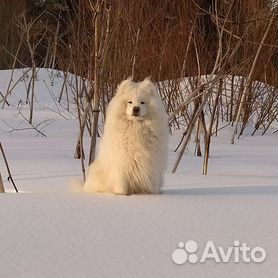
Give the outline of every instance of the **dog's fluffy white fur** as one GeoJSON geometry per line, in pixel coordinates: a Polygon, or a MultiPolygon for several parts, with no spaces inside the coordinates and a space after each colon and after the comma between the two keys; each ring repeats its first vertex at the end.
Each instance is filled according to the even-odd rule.
{"type": "Polygon", "coordinates": [[[109,104],[107,111],[103,137],[100,143],[98,157],[90,166],[88,175],[85,183],[83,187],[83,192],[103,192],[126,195],[140,193],[159,193],[161,185],[163,181],[163,172],[166,167],[167,158],[168,128],[168,118],[163,105],[156,88],[152,82],[148,78],[140,82],[136,83],[129,79],[122,82],[118,87],[117,92],[109,104]]]}

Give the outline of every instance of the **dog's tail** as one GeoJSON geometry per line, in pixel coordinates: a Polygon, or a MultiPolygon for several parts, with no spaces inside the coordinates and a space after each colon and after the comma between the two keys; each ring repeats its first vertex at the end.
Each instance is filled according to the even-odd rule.
{"type": "Polygon", "coordinates": [[[83,191],[84,182],[83,182],[80,180],[71,180],[70,183],[69,190],[72,192],[78,193],[82,193],[83,191]]]}

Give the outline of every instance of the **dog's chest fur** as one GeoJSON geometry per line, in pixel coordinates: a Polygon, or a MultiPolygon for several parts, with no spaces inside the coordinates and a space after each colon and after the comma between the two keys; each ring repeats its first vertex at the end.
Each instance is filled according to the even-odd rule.
{"type": "Polygon", "coordinates": [[[119,147],[125,150],[126,153],[130,153],[131,156],[135,156],[135,157],[141,153],[142,153],[144,149],[146,153],[151,153],[156,152],[158,137],[157,139],[157,135],[150,125],[149,125],[144,122],[132,122],[127,125],[125,130],[122,130],[122,142],[121,142],[119,147]]]}
{"type": "Polygon", "coordinates": [[[127,179],[131,182],[130,186],[132,187],[134,192],[149,191],[152,182],[153,170],[155,167],[153,168],[155,161],[157,161],[157,155],[159,155],[157,135],[155,133],[151,128],[152,127],[144,122],[131,122],[127,127],[127,129],[122,131],[122,142],[120,142],[121,153],[125,155],[122,159],[122,165],[124,168],[127,179]]]}

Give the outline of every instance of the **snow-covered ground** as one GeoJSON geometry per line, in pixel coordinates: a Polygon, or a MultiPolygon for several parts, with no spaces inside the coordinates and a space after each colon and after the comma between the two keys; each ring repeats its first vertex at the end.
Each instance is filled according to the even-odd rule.
{"type": "MultiPolygon", "coordinates": [[[[172,174],[171,170],[177,154],[174,150],[181,137],[178,133],[171,136],[169,148],[169,169],[165,176],[165,184],[162,195],[117,196],[104,194],[92,195],[71,193],[68,188],[71,179],[81,178],[80,161],[73,158],[78,130],[78,122],[74,116],[55,102],[55,97],[61,88],[63,81],[62,77],[55,77],[51,86],[51,72],[41,70],[36,81],[36,93],[37,101],[35,105],[34,124],[48,125],[41,130],[47,137],[40,136],[33,130],[12,130],[30,127],[14,105],[26,98],[26,79],[19,82],[8,99],[10,105],[0,109],[0,139],[5,150],[14,180],[21,193],[12,195],[13,188],[7,181],[7,172],[1,156],[0,168],[7,194],[0,194],[0,277],[182,277],[219,277],[260,278],[277,276],[278,242],[278,145],[277,136],[272,134],[251,136],[246,134],[233,145],[229,144],[231,131],[228,127],[217,137],[213,138],[208,176],[202,176],[202,158],[193,155],[194,145],[190,146],[183,158],[176,174],[172,174]],[[245,243],[252,248],[259,246],[266,250],[266,259],[260,263],[233,262],[233,255],[228,263],[217,263],[211,259],[203,262],[175,264],[171,258],[179,242],[196,241],[199,247],[195,254],[200,258],[206,243],[210,240],[227,251],[230,246],[234,248],[234,240],[245,243]]],[[[10,71],[0,71],[0,90],[4,95],[9,82],[10,71]]],[[[19,111],[28,117],[29,107],[22,105],[19,111]]],[[[22,71],[15,71],[14,83],[22,75],[22,71]]]]}

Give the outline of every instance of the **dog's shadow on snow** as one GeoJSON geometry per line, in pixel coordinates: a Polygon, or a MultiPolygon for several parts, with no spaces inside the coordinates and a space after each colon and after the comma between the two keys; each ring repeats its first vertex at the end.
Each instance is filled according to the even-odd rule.
{"type": "Polygon", "coordinates": [[[167,188],[167,187],[162,189],[162,194],[165,195],[270,195],[277,194],[278,192],[278,186],[274,185],[266,185],[264,186],[236,186],[214,187],[208,187],[186,188],[167,188]]]}

